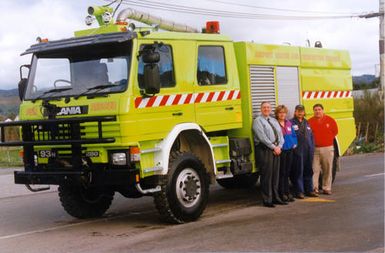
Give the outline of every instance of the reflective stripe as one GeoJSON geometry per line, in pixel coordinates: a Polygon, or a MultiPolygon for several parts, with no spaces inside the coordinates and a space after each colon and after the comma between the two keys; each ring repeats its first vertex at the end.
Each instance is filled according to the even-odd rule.
{"type": "Polygon", "coordinates": [[[167,106],[199,103],[218,102],[222,101],[235,100],[240,99],[240,90],[225,90],[227,91],[222,91],[194,93],[181,94],[165,95],[149,97],[145,98],[141,97],[137,97],[135,100],[135,108],[145,108],[167,106]]]}
{"type": "Polygon", "coordinates": [[[302,97],[304,99],[321,99],[340,98],[348,98],[352,97],[351,94],[352,94],[351,91],[304,91],[302,97]]]}

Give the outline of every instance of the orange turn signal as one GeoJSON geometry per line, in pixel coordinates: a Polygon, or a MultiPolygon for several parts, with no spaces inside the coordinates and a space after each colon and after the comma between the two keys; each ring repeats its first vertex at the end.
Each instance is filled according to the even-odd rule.
{"type": "Polygon", "coordinates": [[[140,148],[135,146],[134,147],[130,147],[130,158],[131,162],[139,162],[140,160],[140,148]]]}

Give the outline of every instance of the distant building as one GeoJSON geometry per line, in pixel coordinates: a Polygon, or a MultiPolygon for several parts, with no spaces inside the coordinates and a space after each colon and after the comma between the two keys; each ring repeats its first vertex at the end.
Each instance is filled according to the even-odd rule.
{"type": "Polygon", "coordinates": [[[364,95],[366,91],[370,93],[371,94],[378,93],[379,91],[378,87],[373,89],[359,90],[355,90],[351,91],[353,92],[352,94],[354,98],[362,98],[364,95]]]}

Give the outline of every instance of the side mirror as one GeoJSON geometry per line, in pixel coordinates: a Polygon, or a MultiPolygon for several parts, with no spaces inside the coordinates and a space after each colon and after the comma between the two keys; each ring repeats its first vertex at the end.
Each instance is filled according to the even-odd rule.
{"type": "Polygon", "coordinates": [[[23,100],[24,98],[25,93],[28,81],[28,79],[27,78],[23,78],[23,70],[24,68],[28,70],[29,71],[31,67],[32,66],[27,64],[25,65],[21,65],[19,69],[20,73],[20,80],[18,84],[18,88],[19,96],[20,100],[23,100]]]}
{"type": "MultiPolygon", "coordinates": [[[[28,70],[28,73],[29,72],[31,68],[31,65],[27,64],[23,65],[21,65],[19,69],[20,73],[20,79],[23,79],[24,74],[23,76],[23,70],[24,68],[28,70]]],[[[27,77],[28,75],[28,74],[27,72],[27,77]]]]}
{"type": "Polygon", "coordinates": [[[151,50],[148,51],[150,52],[147,52],[142,55],[142,59],[145,64],[151,64],[158,63],[160,60],[160,54],[158,52],[154,52],[151,50]]]}
{"type": "Polygon", "coordinates": [[[159,68],[157,64],[146,64],[144,67],[144,88],[145,94],[156,94],[160,92],[160,73],[159,68]]]}
{"type": "Polygon", "coordinates": [[[21,101],[25,98],[24,97],[27,85],[28,80],[27,78],[23,78],[19,81],[18,86],[19,97],[21,101]]]}

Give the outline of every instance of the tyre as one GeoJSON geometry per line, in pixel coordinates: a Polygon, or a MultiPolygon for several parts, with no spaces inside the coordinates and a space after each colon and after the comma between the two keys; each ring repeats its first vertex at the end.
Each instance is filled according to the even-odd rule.
{"type": "Polygon", "coordinates": [[[109,190],[98,188],[85,188],[79,185],[71,184],[63,184],[59,186],[58,190],[61,203],[67,213],[72,216],[80,219],[93,218],[101,217],[107,210],[110,206],[113,200],[114,192],[109,190]]]}
{"type": "Polygon", "coordinates": [[[219,185],[226,189],[234,189],[249,188],[254,187],[258,180],[259,176],[256,172],[252,174],[248,174],[235,176],[232,178],[218,179],[217,182],[219,185]]]}
{"type": "Polygon", "coordinates": [[[209,178],[203,164],[194,154],[187,152],[172,152],[170,156],[169,165],[169,171],[168,175],[160,177],[159,182],[161,187],[161,191],[154,194],[154,201],[162,220],[171,223],[179,224],[193,221],[199,218],[207,205],[209,193],[209,178]]]}
{"type": "Polygon", "coordinates": [[[336,174],[339,169],[339,157],[336,151],[334,157],[333,162],[332,177],[332,182],[333,184],[336,178],[336,174]]]}

